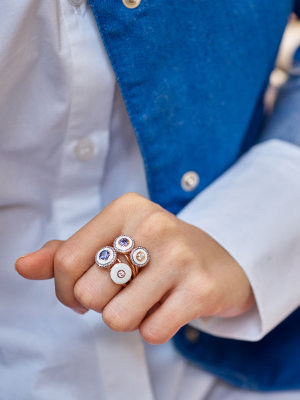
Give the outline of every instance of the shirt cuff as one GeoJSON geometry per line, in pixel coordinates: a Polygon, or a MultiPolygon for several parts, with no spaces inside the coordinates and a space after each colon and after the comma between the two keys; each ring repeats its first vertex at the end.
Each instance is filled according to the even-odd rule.
{"type": "Polygon", "coordinates": [[[239,316],[231,318],[209,317],[192,321],[191,325],[213,335],[235,339],[253,341],[259,340],[282,321],[300,305],[300,292],[299,288],[300,270],[300,148],[292,144],[276,139],[255,146],[247,153],[231,168],[206,189],[197,196],[178,214],[178,218],[203,230],[221,245],[239,264],[245,272],[253,289],[256,303],[249,311],[239,316]]]}

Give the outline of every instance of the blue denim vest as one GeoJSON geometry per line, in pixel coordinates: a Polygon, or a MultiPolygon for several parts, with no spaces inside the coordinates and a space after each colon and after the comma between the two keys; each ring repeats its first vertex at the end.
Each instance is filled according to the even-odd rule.
{"type": "MultiPolygon", "coordinates": [[[[176,214],[196,195],[213,181],[237,160],[241,154],[255,142],[261,123],[261,100],[270,72],[273,67],[282,34],[293,5],[293,0],[193,0],[186,2],[170,0],[142,0],[140,5],[134,9],[125,8],[121,0],[89,0],[105,46],[116,75],[144,160],[151,199],[176,214]],[[201,178],[199,187],[193,192],[186,192],[181,188],[180,181],[184,173],[191,170],[197,172],[201,178]]],[[[258,343],[252,343],[218,338],[202,333],[199,341],[193,343],[186,338],[183,328],[176,334],[174,340],[177,347],[183,354],[203,368],[238,386],[253,389],[268,390],[300,388],[300,309],[258,343]]]]}

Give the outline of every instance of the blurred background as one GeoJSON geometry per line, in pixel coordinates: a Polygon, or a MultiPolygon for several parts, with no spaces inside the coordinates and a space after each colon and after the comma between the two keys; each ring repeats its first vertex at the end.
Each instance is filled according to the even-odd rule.
{"type": "Polygon", "coordinates": [[[300,21],[295,14],[292,14],[290,21],[285,31],[279,51],[276,63],[276,66],[270,77],[269,86],[265,95],[265,114],[269,115],[272,114],[273,109],[279,89],[288,79],[290,75],[300,75],[300,21]]]}

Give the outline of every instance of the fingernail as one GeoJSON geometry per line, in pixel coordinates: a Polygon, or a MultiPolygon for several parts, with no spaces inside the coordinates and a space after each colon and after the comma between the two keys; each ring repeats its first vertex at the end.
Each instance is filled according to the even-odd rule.
{"type": "Polygon", "coordinates": [[[78,314],[82,315],[86,314],[89,310],[74,309],[72,310],[78,314]]]}
{"type": "Polygon", "coordinates": [[[14,266],[16,271],[17,271],[16,266],[17,262],[21,259],[29,256],[34,253],[29,253],[27,254],[26,254],[20,257],[15,261],[15,265],[14,266]]]}

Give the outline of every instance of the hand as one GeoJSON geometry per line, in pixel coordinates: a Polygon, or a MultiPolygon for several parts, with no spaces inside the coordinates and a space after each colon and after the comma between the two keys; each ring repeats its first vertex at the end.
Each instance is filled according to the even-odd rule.
{"type": "Polygon", "coordinates": [[[26,279],[48,279],[54,277],[57,298],[65,305],[80,313],[91,309],[103,314],[103,320],[113,330],[123,332],[139,329],[142,337],[151,344],[162,344],[172,337],[181,326],[201,316],[233,317],[243,313],[253,305],[254,297],[248,279],[240,266],[219,244],[201,230],[180,220],[154,203],[137,194],[129,193],[112,202],[90,222],[66,241],[52,241],[47,243],[39,250],[16,261],[16,270],[26,279]],[[125,289],[113,282],[107,270],[98,267],[94,262],[95,253],[102,247],[112,244],[113,240],[122,233],[133,237],[137,246],[144,246],[149,250],[150,262],[125,289]]]}

